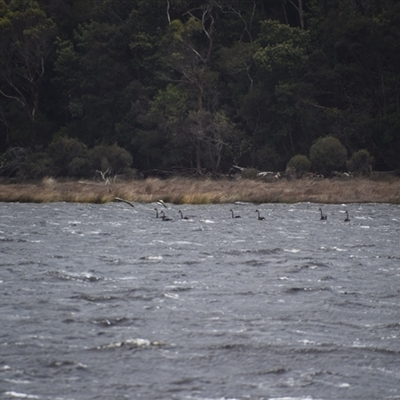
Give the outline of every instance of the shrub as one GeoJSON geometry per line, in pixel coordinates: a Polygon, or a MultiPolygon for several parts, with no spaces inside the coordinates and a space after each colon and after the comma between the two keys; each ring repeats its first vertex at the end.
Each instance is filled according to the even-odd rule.
{"type": "Polygon", "coordinates": [[[111,168],[112,175],[120,174],[128,172],[131,165],[133,161],[131,154],[129,152],[115,144],[111,146],[97,146],[89,150],[89,156],[91,167],[94,171],[100,171],[104,172],[111,168]]]}
{"type": "Polygon", "coordinates": [[[17,178],[24,180],[36,179],[40,179],[49,174],[51,161],[48,156],[46,152],[29,152],[23,161],[19,166],[17,174],[17,178]]]}
{"type": "Polygon", "coordinates": [[[52,142],[48,148],[47,153],[51,161],[51,175],[58,176],[73,176],[78,177],[87,175],[88,157],[88,153],[86,145],[77,139],[65,137],[60,137],[52,142]]]}
{"type": "Polygon", "coordinates": [[[309,172],[309,171],[311,167],[311,163],[307,157],[308,156],[302,155],[296,155],[291,158],[287,164],[287,165],[286,169],[289,173],[293,171],[296,176],[296,177],[301,178],[305,173],[309,172]]]}
{"type": "Polygon", "coordinates": [[[371,175],[372,171],[372,167],[374,159],[366,149],[362,149],[356,152],[355,152],[347,163],[347,167],[349,171],[357,175],[371,175]]]}
{"type": "Polygon", "coordinates": [[[241,172],[241,177],[245,179],[255,180],[258,178],[258,174],[259,172],[257,169],[253,168],[247,168],[241,172]]]}
{"type": "Polygon", "coordinates": [[[331,136],[327,136],[319,139],[310,149],[310,153],[309,157],[315,172],[320,172],[326,176],[330,176],[335,170],[339,170],[345,165],[347,156],[347,152],[345,148],[338,139],[331,136]]]}
{"type": "Polygon", "coordinates": [[[24,162],[29,155],[29,153],[26,149],[19,147],[13,147],[15,148],[10,148],[4,153],[0,155],[0,176],[13,177],[17,175],[22,163],[24,162]]]}

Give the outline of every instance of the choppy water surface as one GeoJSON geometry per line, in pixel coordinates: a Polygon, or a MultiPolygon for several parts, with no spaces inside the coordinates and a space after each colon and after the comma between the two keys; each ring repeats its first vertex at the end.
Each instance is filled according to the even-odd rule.
{"type": "Polygon", "coordinates": [[[208,399],[400,399],[400,207],[392,205],[324,205],[329,220],[320,222],[317,204],[276,205],[267,203],[259,206],[247,204],[168,207],[165,211],[172,221],[155,219],[154,204],[137,204],[132,208],[123,203],[100,205],[65,204],[0,204],[0,398],[57,399],[208,399]],[[191,219],[179,220],[179,209],[191,219]],[[351,222],[344,222],[346,208],[350,213],[351,222]],[[242,216],[232,220],[230,208],[242,216]],[[256,207],[266,219],[257,220],[256,207]]]}

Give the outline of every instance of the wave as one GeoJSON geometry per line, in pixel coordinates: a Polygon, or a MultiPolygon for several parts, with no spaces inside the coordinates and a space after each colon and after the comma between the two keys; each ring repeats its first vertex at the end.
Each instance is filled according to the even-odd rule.
{"type": "Polygon", "coordinates": [[[106,317],[102,318],[97,318],[91,321],[92,323],[96,325],[108,327],[113,326],[118,326],[122,325],[123,326],[127,326],[131,325],[131,320],[125,317],[106,317]]]}
{"type": "Polygon", "coordinates": [[[310,292],[327,291],[331,291],[333,290],[329,287],[323,286],[319,287],[295,287],[287,288],[283,291],[286,293],[291,294],[296,294],[300,292],[310,292]]]}
{"type": "Polygon", "coordinates": [[[137,338],[133,339],[128,339],[123,341],[117,342],[113,342],[102,345],[97,346],[92,350],[109,350],[124,349],[128,350],[141,348],[145,348],[165,346],[166,343],[159,341],[151,341],[147,339],[137,338]]]}
{"type": "Polygon", "coordinates": [[[101,296],[95,296],[87,294],[80,294],[70,297],[73,299],[80,299],[93,303],[99,303],[113,301],[120,300],[120,298],[116,296],[103,295],[101,296]]]}
{"type": "Polygon", "coordinates": [[[67,273],[66,271],[46,271],[46,274],[55,278],[59,280],[66,281],[72,280],[73,281],[92,282],[96,282],[102,280],[102,278],[96,276],[91,273],[87,272],[82,272],[78,274],[67,273]]]}

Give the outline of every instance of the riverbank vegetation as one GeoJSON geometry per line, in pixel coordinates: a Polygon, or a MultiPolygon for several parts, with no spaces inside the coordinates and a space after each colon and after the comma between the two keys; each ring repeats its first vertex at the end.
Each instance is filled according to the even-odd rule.
{"type": "Polygon", "coordinates": [[[396,0],[295,0],[291,1],[249,0],[118,0],[55,1],[43,0],[0,0],[0,176],[19,182],[51,176],[58,178],[90,179],[97,173],[125,174],[132,177],[211,176],[227,175],[234,165],[261,171],[286,171],[287,167],[299,177],[308,172],[332,176],[334,171],[370,175],[373,169],[379,171],[400,170],[400,3],[396,0]]]}
{"type": "Polygon", "coordinates": [[[0,184],[0,202],[60,202],[105,203],[121,199],[131,202],[138,202],[147,203],[162,200],[167,203],[180,204],[209,204],[243,202],[260,203],[278,202],[283,203],[307,202],[322,203],[364,203],[368,202],[400,204],[400,179],[395,177],[380,178],[379,180],[362,178],[336,179],[309,179],[305,178],[293,180],[279,179],[264,180],[242,179],[235,180],[223,179],[217,180],[176,178],[163,180],[155,178],[110,183],[106,184],[92,181],[69,181],[59,182],[52,178],[46,178],[37,183],[23,184],[0,184]]]}

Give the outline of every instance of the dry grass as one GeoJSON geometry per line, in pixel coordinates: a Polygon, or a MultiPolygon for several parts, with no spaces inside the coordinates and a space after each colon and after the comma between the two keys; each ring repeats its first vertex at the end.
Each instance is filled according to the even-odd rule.
{"type": "Polygon", "coordinates": [[[0,202],[34,202],[38,203],[49,202],[105,203],[113,201],[115,197],[123,198],[128,201],[148,203],[162,199],[166,202],[177,204],[205,204],[232,203],[238,201],[256,203],[280,202],[285,203],[303,202],[328,203],[361,203],[368,202],[400,204],[400,179],[396,178],[388,180],[356,179],[347,179],[297,180],[289,181],[284,179],[273,182],[266,182],[243,179],[237,180],[217,180],[177,178],[162,180],[155,178],[103,185],[90,182],[58,182],[52,178],[46,178],[37,184],[0,184],[0,202]]]}

